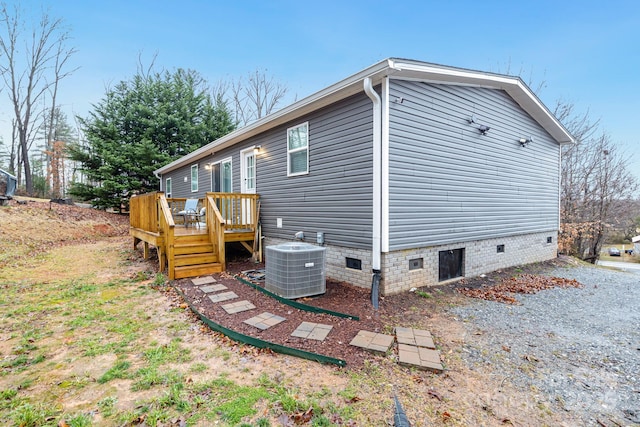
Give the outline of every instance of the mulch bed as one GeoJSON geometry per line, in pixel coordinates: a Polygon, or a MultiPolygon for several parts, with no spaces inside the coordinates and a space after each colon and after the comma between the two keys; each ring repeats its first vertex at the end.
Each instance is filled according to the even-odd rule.
{"type": "MultiPolygon", "coordinates": [[[[328,314],[303,311],[285,304],[263,293],[236,279],[233,275],[243,270],[264,268],[262,265],[229,264],[227,273],[212,275],[218,282],[229,288],[223,292],[232,291],[238,295],[237,299],[220,303],[213,303],[202,290],[189,279],[178,280],[174,284],[198,311],[216,323],[240,333],[274,343],[343,360],[351,367],[361,366],[367,358],[374,357],[370,352],[348,344],[360,330],[391,333],[384,330],[386,309],[382,305],[377,311],[373,309],[369,290],[358,288],[349,284],[330,280],[326,280],[326,293],[319,296],[300,298],[295,301],[310,305],[351,315],[360,318],[355,320],[333,316],[328,314]],[[292,332],[304,321],[334,326],[324,341],[305,339],[291,336],[292,332]],[[263,312],[268,312],[282,317],[286,320],[264,331],[243,322],[263,312]],[[221,306],[227,303],[248,300],[257,308],[240,313],[228,314],[221,306]]],[[[260,282],[252,281],[259,286],[260,282]]],[[[243,276],[245,280],[250,278],[243,276]]]]}

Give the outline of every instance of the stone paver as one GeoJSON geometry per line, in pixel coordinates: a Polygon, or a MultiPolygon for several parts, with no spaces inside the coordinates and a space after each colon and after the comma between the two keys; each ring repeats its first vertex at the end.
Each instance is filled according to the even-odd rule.
{"type": "Polygon", "coordinates": [[[410,345],[432,349],[435,349],[435,345],[431,334],[429,331],[417,329],[400,327],[396,327],[395,331],[398,343],[410,345]]]}
{"type": "Polygon", "coordinates": [[[280,323],[286,319],[282,317],[268,312],[265,312],[244,321],[245,323],[260,329],[265,330],[280,323]]]}
{"type": "Polygon", "coordinates": [[[252,303],[246,300],[236,302],[227,304],[220,306],[229,314],[233,314],[254,309],[257,308],[252,303]]]}
{"type": "Polygon", "coordinates": [[[216,279],[210,276],[205,276],[203,277],[199,277],[191,279],[192,283],[197,286],[205,285],[215,283],[218,281],[216,279]]]}
{"type": "Polygon", "coordinates": [[[361,329],[349,344],[352,345],[376,352],[386,353],[393,344],[394,340],[393,336],[373,332],[362,330],[361,329]]]}
{"type": "Polygon", "coordinates": [[[316,323],[308,322],[302,322],[298,327],[290,336],[308,339],[315,339],[313,340],[323,341],[329,333],[334,326],[316,323]]]}
{"type": "Polygon", "coordinates": [[[440,358],[439,352],[436,350],[420,347],[404,344],[398,344],[398,351],[399,363],[406,366],[414,367],[439,373],[443,372],[443,367],[440,358]]]}
{"type": "Polygon", "coordinates": [[[203,292],[208,293],[213,293],[228,289],[225,285],[221,284],[215,284],[213,285],[201,286],[200,288],[203,292]]]}
{"type": "Polygon", "coordinates": [[[229,291],[208,296],[211,301],[215,303],[229,300],[234,299],[238,297],[233,291],[229,291]]]}

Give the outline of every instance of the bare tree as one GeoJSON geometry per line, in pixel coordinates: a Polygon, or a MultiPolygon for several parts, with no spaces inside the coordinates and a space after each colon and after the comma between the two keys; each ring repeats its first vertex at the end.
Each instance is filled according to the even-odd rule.
{"type": "MultiPolygon", "coordinates": [[[[275,81],[273,77],[268,77],[265,71],[256,70],[248,75],[247,79],[240,78],[231,82],[230,86],[233,109],[235,113],[235,120],[237,125],[243,126],[274,112],[276,108],[286,95],[288,91],[287,87],[280,83],[275,81]]],[[[226,92],[226,85],[219,85],[216,90],[226,92]]]]}
{"type": "Polygon", "coordinates": [[[38,115],[36,107],[44,102],[43,97],[46,92],[52,90],[57,94],[57,83],[71,72],[66,73],[61,70],[75,50],[63,48],[70,37],[69,32],[64,28],[62,19],[52,19],[47,13],[43,13],[38,24],[28,31],[29,35],[22,39],[22,31],[25,24],[21,16],[21,9],[17,5],[11,10],[3,2],[0,6],[0,20],[3,25],[0,41],[0,73],[5,84],[14,110],[16,133],[21,163],[23,168],[26,190],[30,195],[33,191],[33,182],[28,151],[35,135],[33,124],[38,115]],[[50,70],[54,70],[53,77],[48,81],[50,70]]]}
{"type": "Polygon", "coordinates": [[[632,200],[638,187],[638,183],[629,170],[627,159],[618,149],[605,132],[598,133],[598,123],[590,121],[588,113],[575,115],[573,105],[558,103],[556,110],[556,115],[576,138],[577,143],[563,147],[562,157],[561,220],[562,224],[559,245],[559,251],[595,262],[606,238],[621,215],[634,216],[632,211],[624,212],[618,206],[635,206],[624,202],[632,200]]]}

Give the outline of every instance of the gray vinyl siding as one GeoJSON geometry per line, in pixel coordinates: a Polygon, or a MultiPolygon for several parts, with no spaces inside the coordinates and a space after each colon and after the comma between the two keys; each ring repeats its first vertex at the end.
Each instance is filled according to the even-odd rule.
{"type": "Polygon", "coordinates": [[[205,165],[212,160],[210,159],[206,159],[199,162],[195,162],[184,167],[177,169],[166,174],[162,175],[163,190],[165,190],[164,186],[167,178],[172,178],[172,197],[177,198],[203,198],[206,192],[210,191],[211,184],[210,171],[205,169],[205,165]],[[198,163],[198,192],[191,192],[191,165],[198,163]]]}
{"type": "Polygon", "coordinates": [[[193,194],[190,189],[190,164],[162,176],[163,182],[168,177],[172,177],[173,187],[173,197],[202,197],[211,187],[210,172],[204,168],[205,164],[232,157],[232,184],[234,192],[240,192],[241,169],[240,152],[245,148],[260,145],[260,150],[256,156],[256,186],[261,202],[261,215],[263,235],[273,238],[293,240],[295,232],[303,231],[308,241],[316,242],[316,232],[324,232],[326,244],[366,249],[371,248],[372,230],[372,102],[362,93],[351,97],[299,119],[253,137],[199,161],[199,191],[193,194]],[[287,177],[287,128],[309,122],[309,174],[287,177]],[[282,218],[282,228],[277,228],[277,218],[282,218]]]}
{"type": "Polygon", "coordinates": [[[324,232],[326,244],[359,248],[370,248],[372,235],[372,108],[371,101],[363,94],[359,94],[276,129],[261,137],[253,139],[253,143],[263,146],[257,158],[257,191],[261,197],[261,214],[263,233],[270,237],[292,240],[296,232],[303,231],[307,240],[315,242],[317,232],[324,232]],[[287,128],[309,121],[309,174],[287,177],[287,128]],[[277,228],[277,218],[282,218],[283,228],[277,228]]]}
{"type": "Polygon", "coordinates": [[[390,130],[389,165],[389,236],[390,250],[396,250],[554,230],[558,230],[559,145],[503,91],[494,89],[432,84],[398,80],[390,80],[389,113],[390,130]],[[518,142],[519,138],[533,136],[534,142],[523,148],[518,142]],[[490,126],[487,135],[481,135],[477,129],[479,125],[490,126]],[[477,123],[471,125],[467,121],[473,114],[477,123]]]}

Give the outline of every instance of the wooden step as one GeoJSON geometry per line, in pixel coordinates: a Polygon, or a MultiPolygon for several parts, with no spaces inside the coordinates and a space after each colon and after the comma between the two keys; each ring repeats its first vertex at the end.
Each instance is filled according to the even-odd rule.
{"type": "Polygon", "coordinates": [[[218,263],[218,258],[217,254],[209,253],[202,253],[200,254],[194,254],[176,255],[174,259],[174,264],[176,267],[181,266],[196,265],[203,264],[218,263]]]}
{"type": "Polygon", "coordinates": [[[200,243],[208,243],[210,242],[208,234],[195,234],[191,235],[182,235],[174,237],[174,244],[177,245],[187,244],[200,243]]]}
{"type": "Polygon", "coordinates": [[[218,263],[210,263],[208,264],[203,264],[197,265],[176,267],[174,270],[175,272],[175,279],[179,279],[183,278],[194,277],[208,274],[219,273],[223,271],[222,264],[218,263]]]}
{"type": "Polygon", "coordinates": [[[177,255],[192,254],[209,253],[213,253],[213,245],[210,243],[196,243],[182,244],[182,243],[178,245],[174,245],[174,254],[177,255]]]}

